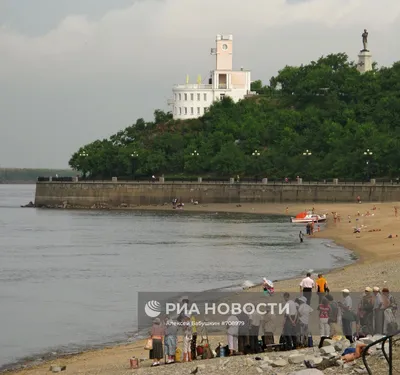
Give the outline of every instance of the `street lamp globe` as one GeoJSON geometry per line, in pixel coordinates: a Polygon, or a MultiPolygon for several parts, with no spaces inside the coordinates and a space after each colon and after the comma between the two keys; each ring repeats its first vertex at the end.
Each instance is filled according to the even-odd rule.
{"type": "Polygon", "coordinates": [[[198,154],[197,150],[194,150],[191,154],[191,156],[199,156],[199,152],[198,154]]]}
{"type": "Polygon", "coordinates": [[[258,150],[254,150],[254,153],[253,151],[252,156],[260,156],[260,152],[258,150]]]}
{"type": "Polygon", "coordinates": [[[303,151],[303,156],[310,156],[313,154],[307,149],[304,153],[303,151]]]}
{"type": "Polygon", "coordinates": [[[136,158],[134,157],[138,157],[138,153],[136,151],[132,153],[131,152],[131,157],[136,158]]]}
{"type": "Polygon", "coordinates": [[[370,149],[366,149],[368,150],[364,151],[364,155],[366,156],[370,156],[374,154],[372,153],[374,152],[370,151],[370,149]]]}

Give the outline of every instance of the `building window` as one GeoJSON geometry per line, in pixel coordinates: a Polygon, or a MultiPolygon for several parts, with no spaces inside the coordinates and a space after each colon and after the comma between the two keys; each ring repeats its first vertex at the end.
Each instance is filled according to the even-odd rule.
{"type": "Polygon", "coordinates": [[[190,94],[191,98],[191,101],[195,100],[194,99],[194,94],[192,94],[194,93],[190,94]]]}
{"type": "Polygon", "coordinates": [[[188,99],[187,98],[187,94],[185,92],[184,96],[184,100],[187,101],[188,99]]]}
{"type": "Polygon", "coordinates": [[[179,107],[179,115],[183,114],[182,113],[182,109],[183,108],[179,107]]]}
{"type": "MultiPolygon", "coordinates": [[[[187,107],[185,107],[184,110],[184,114],[187,115],[187,107]]],[[[185,95],[186,95],[186,94],[185,93],[185,95]]]]}
{"type": "Polygon", "coordinates": [[[197,114],[200,115],[201,114],[200,111],[200,107],[197,107],[197,114]]]}
{"type": "Polygon", "coordinates": [[[175,116],[177,113],[177,109],[178,108],[174,107],[174,112],[175,116]]]}
{"type": "Polygon", "coordinates": [[[191,107],[191,115],[195,114],[194,113],[194,107],[191,107]]]}
{"type": "Polygon", "coordinates": [[[201,100],[201,96],[198,92],[197,97],[197,101],[200,101],[201,100]]]}
{"type": "Polygon", "coordinates": [[[181,94],[179,92],[179,100],[181,100],[181,94]]]}
{"type": "Polygon", "coordinates": [[[223,94],[222,92],[220,95],[220,100],[223,100],[225,96],[224,92],[223,94]]]}
{"type": "Polygon", "coordinates": [[[205,114],[208,110],[208,107],[204,107],[204,112],[205,114]]]}
{"type": "Polygon", "coordinates": [[[204,101],[207,101],[207,93],[204,93],[204,101]]]}

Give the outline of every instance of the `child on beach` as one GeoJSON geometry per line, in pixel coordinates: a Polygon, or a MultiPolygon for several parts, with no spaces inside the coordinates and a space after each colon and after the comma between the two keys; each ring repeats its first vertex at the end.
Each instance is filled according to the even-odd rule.
{"type": "Polygon", "coordinates": [[[191,350],[192,332],[191,321],[190,317],[186,316],[184,318],[184,322],[183,343],[183,352],[184,356],[183,358],[184,362],[188,362],[192,361],[191,354],[191,350]]]}
{"type": "Polygon", "coordinates": [[[321,302],[321,303],[318,308],[319,313],[320,325],[320,332],[321,340],[322,342],[324,337],[330,337],[330,327],[328,321],[329,323],[329,316],[330,308],[329,301],[324,297],[321,302]]]}

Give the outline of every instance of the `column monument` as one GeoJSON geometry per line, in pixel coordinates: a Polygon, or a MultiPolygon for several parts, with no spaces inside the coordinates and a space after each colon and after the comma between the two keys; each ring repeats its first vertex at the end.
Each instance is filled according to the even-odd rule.
{"type": "Polygon", "coordinates": [[[362,35],[363,48],[360,52],[358,56],[359,60],[358,59],[357,69],[360,73],[364,73],[372,70],[372,55],[368,49],[368,33],[366,29],[364,29],[364,31],[362,35]]]}

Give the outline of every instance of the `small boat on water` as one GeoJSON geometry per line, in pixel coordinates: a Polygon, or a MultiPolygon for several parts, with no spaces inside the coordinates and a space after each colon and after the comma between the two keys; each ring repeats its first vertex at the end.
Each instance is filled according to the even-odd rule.
{"type": "Polygon", "coordinates": [[[308,223],[312,222],[316,223],[325,222],[327,218],[325,214],[321,215],[316,214],[311,211],[305,211],[300,213],[295,217],[291,217],[290,220],[293,223],[308,223]]]}

